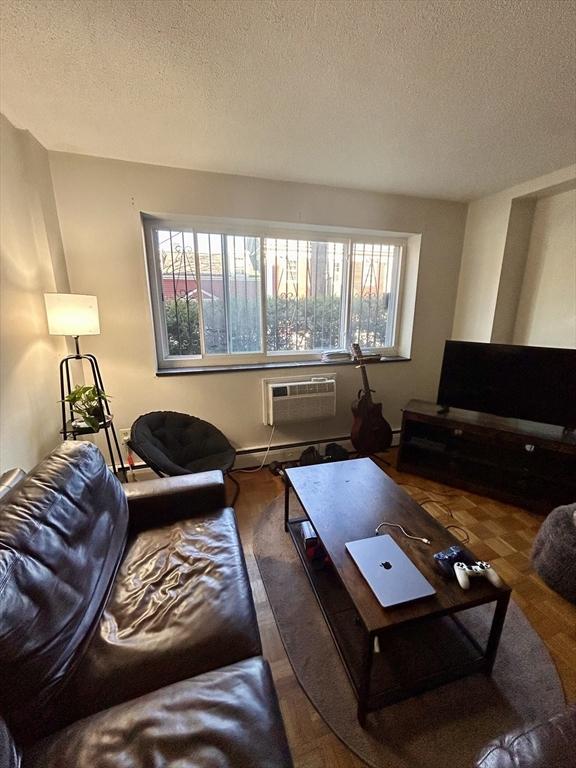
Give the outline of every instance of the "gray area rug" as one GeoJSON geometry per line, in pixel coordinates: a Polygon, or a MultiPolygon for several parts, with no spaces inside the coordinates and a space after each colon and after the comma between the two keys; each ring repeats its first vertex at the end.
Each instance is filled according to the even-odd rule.
{"type": "MultiPolygon", "coordinates": [[[[492,678],[476,674],[371,714],[365,731],[356,720],[356,700],[345,671],[290,536],[283,531],[283,497],[278,497],[265,510],[254,532],[253,549],[282,640],[298,681],[314,706],[334,733],[354,752],[368,764],[377,768],[445,768],[452,763],[468,767],[479,750],[486,742],[507,730],[531,720],[543,719],[562,709],[565,701],[558,675],[546,648],[517,605],[511,601],[492,678]]],[[[491,619],[490,605],[467,612],[467,624],[479,634],[486,633],[491,619]]],[[[300,506],[293,500],[292,514],[301,515],[300,506]]]]}

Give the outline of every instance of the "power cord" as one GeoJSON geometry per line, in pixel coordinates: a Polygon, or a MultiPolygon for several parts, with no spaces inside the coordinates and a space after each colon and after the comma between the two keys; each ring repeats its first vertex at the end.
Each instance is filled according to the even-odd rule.
{"type": "Polygon", "coordinates": [[[416,502],[422,506],[429,504],[436,504],[444,509],[448,516],[452,518],[454,517],[452,510],[448,506],[448,505],[442,502],[429,497],[422,500],[419,500],[416,502]]]}
{"type": "Polygon", "coordinates": [[[468,532],[463,528],[459,526],[455,525],[448,525],[445,526],[447,530],[451,529],[459,531],[464,535],[462,539],[458,539],[462,542],[460,543],[466,544],[470,542],[470,536],[468,532]]]}
{"type": "MultiPolygon", "coordinates": [[[[449,518],[454,519],[454,514],[447,504],[429,496],[425,490],[413,483],[401,483],[396,481],[397,485],[413,488],[419,491],[425,495],[423,499],[415,499],[420,506],[425,507],[426,504],[435,504],[443,508],[449,518]]],[[[470,534],[466,529],[458,525],[453,524],[445,525],[446,530],[453,530],[462,533],[462,538],[458,537],[462,544],[466,544],[470,542],[470,534]]],[[[446,498],[451,498],[462,497],[463,493],[456,491],[452,492],[438,491],[437,494],[446,498]]],[[[394,525],[402,529],[403,534],[411,538],[419,538],[410,536],[397,524],[391,523],[381,523],[376,530],[377,535],[379,532],[379,528],[383,525],[394,525]]],[[[429,544],[431,542],[426,539],[418,539],[429,544]]]]}
{"type": "Polygon", "coordinates": [[[431,545],[431,540],[423,537],[414,536],[410,534],[404,529],[402,525],[393,522],[383,521],[376,527],[375,531],[376,535],[380,535],[380,528],[383,526],[392,526],[400,529],[404,536],[410,539],[416,540],[428,545],[431,545]]]}
{"type": "MultiPolygon", "coordinates": [[[[443,502],[426,495],[422,500],[415,499],[417,503],[424,507],[427,504],[435,504],[441,507],[443,507],[449,517],[454,519],[454,515],[451,509],[443,502]]],[[[446,530],[452,529],[463,534],[462,538],[458,537],[462,544],[466,544],[470,542],[470,534],[466,529],[458,525],[453,524],[445,525],[446,530]]],[[[462,493],[458,492],[447,492],[439,491],[437,494],[448,498],[462,497],[462,493]]],[[[426,494],[426,491],[413,483],[396,483],[400,485],[413,488],[426,494]]]]}
{"type": "Polygon", "coordinates": [[[234,470],[234,472],[251,473],[257,472],[261,470],[265,466],[271,447],[273,437],[275,430],[275,425],[272,427],[268,443],[264,457],[260,466],[256,468],[248,469],[240,469],[234,470]]]}

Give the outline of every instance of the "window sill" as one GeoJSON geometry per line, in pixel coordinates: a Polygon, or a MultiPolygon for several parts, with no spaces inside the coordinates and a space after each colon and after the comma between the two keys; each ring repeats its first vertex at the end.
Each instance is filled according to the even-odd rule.
{"type": "MultiPolygon", "coordinates": [[[[325,362],[318,360],[308,361],[291,361],[243,364],[239,363],[214,366],[179,367],[158,369],[156,373],[158,377],[215,373],[228,373],[255,370],[268,370],[302,368],[313,368],[359,365],[355,360],[350,360],[325,362]]],[[[400,356],[383,357],[377,362],[370,362],[370,365],[384,363],[407,362],[412,359],[400,356]]]]}

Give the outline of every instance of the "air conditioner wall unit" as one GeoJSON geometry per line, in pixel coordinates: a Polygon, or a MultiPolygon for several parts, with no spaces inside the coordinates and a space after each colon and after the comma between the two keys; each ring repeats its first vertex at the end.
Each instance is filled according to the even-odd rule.
{"type": "Polygon", "coordinates": [[[292,381],[268,379],[263,381],[264,413],[264,424],[273,425],[331,418],[335,416],[336,410],[336,377],[313,377],[309,379],[292,381]]]}

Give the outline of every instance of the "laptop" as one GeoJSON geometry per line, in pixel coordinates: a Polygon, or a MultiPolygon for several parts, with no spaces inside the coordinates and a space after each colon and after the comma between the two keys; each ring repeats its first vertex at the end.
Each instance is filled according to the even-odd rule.
{"type": "Polygon", "coordinates": [[[381,605],[387,608],[437,594],[435,588],[430,584],[391,536],[386,534],[346,543],[345,546],[381,605]]]}

